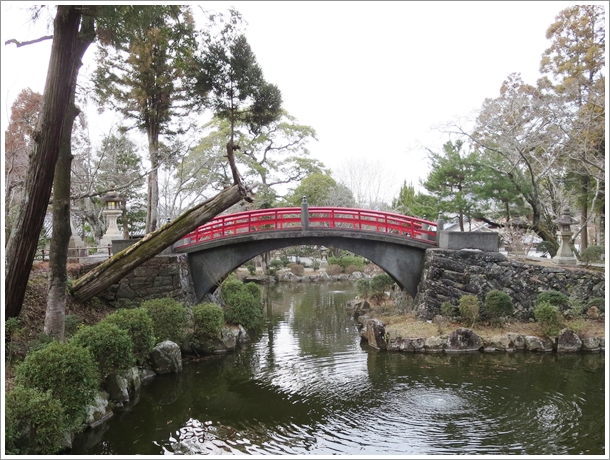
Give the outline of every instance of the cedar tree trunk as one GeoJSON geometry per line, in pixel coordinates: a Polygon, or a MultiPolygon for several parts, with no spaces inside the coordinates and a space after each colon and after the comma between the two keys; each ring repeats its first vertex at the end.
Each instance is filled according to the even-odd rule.
{"type": "Polygon", "coordinates": [[[54,173],[62,138],[62,129],[67,109],[71,99],[72,79],[75,63],[81,60],[77,53],[79,27],[81,20],[80,5],[58,5],[54,24],[54,35],[43,99],[43,104],[34,136],[34,149],[31,155],[25,183],[24,199],[6,247],[5,264],[5,319],[18,316],[21,309],[30,272],[51,194],[54,173]]]}

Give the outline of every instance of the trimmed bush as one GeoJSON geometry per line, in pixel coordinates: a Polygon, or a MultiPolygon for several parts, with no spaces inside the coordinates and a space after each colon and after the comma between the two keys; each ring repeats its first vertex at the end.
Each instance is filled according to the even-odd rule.
{"type": "Polygon", "coordinates": [[[280,260],[278,259],[274,259],[269,262],[269,267],[274,268],[272,269],[278,270],[284,267],[284,263],[280,260]]]}
{"type": "Polygon", "coordinates": [[[387,273],[381,273],[374,276],[371,281],[371,289],[375,294],[380,293],[384,293],[389,290],[390,290],[394,283],[394,281],[387,273]]]}
{"type": "Polygon", "coordinates": [[[150,354],[155,344],[155,333],[152,319],[144,308],[137,308],[135,309],[125,309],[119,310],[105,317],[102,322],[110,323],[116,325],[120,329],[126,331],[131,339],[133,346],[132,351],[138,363],[144,363],[150,354]]]}
{"type": "Polygon", "coordinates": [[[195,336],[199,339],[218,338],[225,323],[224,314],[222,308],[218,305],[211,303],[203,303],[192,307],[193,319],[193,327],[195,336]]]}
{"type": "Polygon", "coordinates": [[[303,265],[299,264],[289,264],[288,266],[293,274],[297,275],[298,276],[302,276],[304,273],[305,268],[303,265]]]}
{"type": "Polygon", "coordinates": [[[100,372],[100,376],[104,378],[110,374],[127,369],[135,365],[135,358],[132,351],[133,347],[133,343],[127,331],[120,329],[117,325],[107,322],[102,321],[92,326],[82,326],[70,341],[89,350],[97,363],[100,372]]]}
{"type": "Polygon", "coordinates": [[[260,299],[261,295],[261,290],[257,283],[251,282],[249,282],[244,284],[245,288],[256,298],[260,299]]]}
{"type": "Polygon", "coordinates": [[[466,321],[471,323],[471,328],[475,323],[479,314],[479,305],[477,297],[474,295],[465,295],[460,298],[459,303],[459,308],[460,316],[466,321]]]}
{"type": "Polygon", "coordinates": [[[161,299],[153,299],[143,302],[142,306],[152,320],[155,337],[155,344],[168,340],[180,344],[186,334],[187,318],[187,312],[183,305],[169,297],[161,299]]]}
{"type": "Polygon", "coordinates": [[[358,280],[356,285],[357,289],[358,295],[363,298],[368,298],[372,292],[371,284],[371,280],[369,279],[364,278],[358,280]]]}
{"type": "Polygon", "coordinates": [[[245,266],[250,274],[251,275],[255,275],[256,271],[256,265],[251,261],[250,261],[246,263],[245,266]]]}
{"type": "Polygon", "coordinates": [[[347,267],[352,266],[358,267],[356,271],[362,271],[364,267],[364,260],[362,257],[352,256],[345,256],[341,257],[328,257],[327,261],[329,265],[339,265],[344,273],[347,269],[347,267]]]}
{"type": "Polygon", "coordinates": [[[48,455],[57,453],[65,447],[66,434],[70,430],[66,425],[66,416],[61,402],[53,396],[50,390],[44,392],[36,388],[30,388],[19,385],[6,394],[5,405],[5,453],[11,455],[48,455]]]}
{"type": "Polygon", "coordinates": [[[221,285],[221,292],[225,305],[224,313],[226,321],[236,324],[240,324],[247,330],[256,328],[261,324],[263,316],[262,313],[262,304],[260,298],[260,290],[258,297],[255,297],[248,287],[240,281],[233,279],[229,279],[221,285]]]}
{"type": "Polygon", "coordinates": [[[558,307],[552,304],[548,301],[543,301],[538,303],[534,309],[534,317],[540,324],[542,333],[548,337],[556,337],[563,326],[562,321],[562,317],[558,307]]]}
{"type": "Polygon", "coordinates": [[[593,245],[589,246],[581,253],[580,260],[588,264],[602,262],[602,258],[605,254],[605,246],[593,245]]]}
{"type": "Polygon", "coordinates": [[[43,349],[27,355],[22,363],[15,370],[15,384],[28,388],[36,388],[43,392],[50,391],[53,397],[60,401],[65,411],[65,419],[56,422],[63,423],[71,430],[78,431],[83,428],[83,423],[87,415],[86,408],[93,400],[101,383],[98,368],[90,351],[71,342],[53,342],[43,349]]]}
{"type": "Polygon", "coordinates": [[[569,297],[566,295],[554,290],[549,290],[539,293],[537,296],[535,304],[547,303],[547,302],[560,308],[567,308],[569,301],[569,297]]]}
{"type": "Polygon", "coordinates": [[[342,273],[342,270],[340,266],[336,264],[330,264],[327,268],[326,270],[327,274],[332,275],[338,275],[342,273]]]}
{"type": "Polygon", "coordinates": [[[491,321],[496,322],[500,320],[500,318],[510,316],[513,314],[514,310],[512,299],[507,293],[499,290],[492,290],[485,296],[485,314],[491,321]]]}
{"type": "Polygon", "coordinates": [[[354,265],[348,265],[350,266],[346,267],[345,272],[346,274],[350,275],[355,272],[359,271],[358,267],[354,265]]]}

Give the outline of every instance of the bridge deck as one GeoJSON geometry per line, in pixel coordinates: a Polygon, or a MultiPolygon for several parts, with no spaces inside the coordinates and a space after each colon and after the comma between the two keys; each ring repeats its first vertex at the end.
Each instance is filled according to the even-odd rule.
{"type": "Polygon", "coordinates": [[[251,234],[260,234],[264,232],[275,232],[283,230],[326,230],[383,234],[419,241],[431,246],[436,246],[436,223],[418,218],[392,213],[352,208],[322,207],[294,208],[275,208],[250,211],[219,216],[185,236],[182,240],[174,245],[174,250],[184,251],[193,246],[200,246],[202,243],[251,234]]]}

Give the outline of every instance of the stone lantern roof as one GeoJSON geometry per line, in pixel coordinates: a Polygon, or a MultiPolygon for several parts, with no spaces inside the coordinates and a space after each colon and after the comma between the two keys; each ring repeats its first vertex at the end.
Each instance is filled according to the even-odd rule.
{"type": "Polygon", "coordinates": [[[579,223],[577,222],[579,221],[571,217],[571,213],[569,207],[565,206],[560,217],[553,221],[556,224],[561,226],[564,231],[569,231],[571,225],[579,223]]]}

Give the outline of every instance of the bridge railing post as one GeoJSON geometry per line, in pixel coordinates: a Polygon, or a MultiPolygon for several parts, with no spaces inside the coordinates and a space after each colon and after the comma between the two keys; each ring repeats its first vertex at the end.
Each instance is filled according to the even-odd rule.
{"type": "Polygon", "coordinates": [[[301,226],[303,231],[305,231],[309,229],[309,214],[307,198],[306,196],[303,196],[302,200],[301,213],[301,226]]]}
{"type": "Polygon", "coordinates": [[[436,239],[437,247],[440,243],[440,234],[444,227],[444,223],[445,223],[441,213],[439,212],[437,223],[436,235],[436,239]]]}

